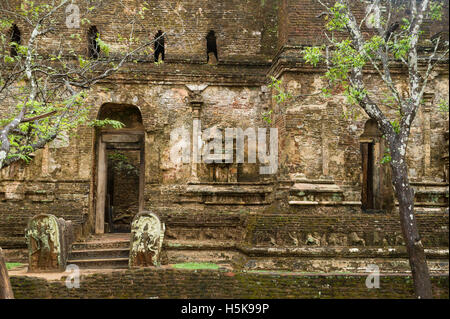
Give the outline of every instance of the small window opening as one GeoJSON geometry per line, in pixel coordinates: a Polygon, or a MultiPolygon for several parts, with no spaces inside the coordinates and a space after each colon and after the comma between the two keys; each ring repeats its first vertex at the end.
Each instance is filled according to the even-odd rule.
{"type": "Polygon", "coordinates": [[[154,58],[155,62],[164,61],[165,55],[165,48],[163,32],[161,30],[157,30],[159,31],[155,34],[154,51],[154,58]]]}
{"type": "Polygon", "coordinates": [[[98,59],[100,55],[100,47],[97,41],[98,36],[99,38],[99,33],[97,27],[92,25],[89,29],[88,34],[88,55],[89,57],[94,59],[98,59]]]}
{"type": "Polygon", "coordinates": [[[157,30],[159,31],[155,34],[155,52],[154,54],[155,58],[155,62],[164,61],[164,35],[162,31],[161,30],[157,30]],[[160,59],[161,57],[161,61],[160,59]]]}
{"type": "Polygon", "coordinates": [[[217,39],[213,30],[210,30],[207,36],[206,35],[207,45],[207,63],[214,63],[218,62],[217,45],[217,39]]]}
{"type": "Polygon", "coordinates": [[[18,56],[17,46],[21,44],[21,33],[19,29],[16,24],[13,24],[11,31],[11,44],[10,55],[13,57],[18,56]]]}

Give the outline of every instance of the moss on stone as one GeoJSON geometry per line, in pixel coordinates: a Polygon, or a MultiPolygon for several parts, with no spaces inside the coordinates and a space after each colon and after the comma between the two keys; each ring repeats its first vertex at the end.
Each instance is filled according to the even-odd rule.
{"type": "Polygon", "coordinates": [[[21,263],[6,263],[6,266],[7,270],[11,270],[11,269],[24,265],[21,263]]]}
{"type": "Polygon", "coordinates": [[[182,263],[178,264],[173,264],[172,267],[176,269],[189,269],[193,270],[208,269],[212,269],[217,270],[221,267],[219,265],[212,263],[182,263]]]}

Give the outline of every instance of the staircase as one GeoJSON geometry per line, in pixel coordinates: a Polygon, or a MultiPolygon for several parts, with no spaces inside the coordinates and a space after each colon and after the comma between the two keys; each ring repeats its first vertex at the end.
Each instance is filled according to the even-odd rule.
{"type": "Polygon", "coordinates": [[[80,269],[124,269],[128,268],[128,264],[130,244],[130,234],[123,233],[115,234],[110,234],[94,235],[84,241],[77,242],[72,245],[72,250],[67,261],[67,265],[73,264],[77,265],[80,269]]]}

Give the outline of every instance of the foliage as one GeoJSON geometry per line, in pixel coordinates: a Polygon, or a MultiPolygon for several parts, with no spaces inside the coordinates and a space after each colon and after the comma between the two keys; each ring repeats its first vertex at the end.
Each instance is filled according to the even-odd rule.
{"type": "Polygon", "coordinates": [[[122,122],[115,120],[107,119],[101,120],[97,120],[97,119],[90,122],[89,125],[93,127],[103,127],[110,126],[115,129],[119,129],[124,127],[125,126],[122,122]]]}
{"type": "Polygon", "coordinates": [[[449,102],[447,100],[441,99],[438,105],[438,108],[440,112],[445,113],[449,113],[449,102]]]}
{"type": "Polygon", "coordinates": [[[386,164],[391,162],[392,158],[390,154],[389,148],[386,148],[381,161],[381,164],[386,164]]]}
{"type": "Polygon", "coordinates": [[[127,156],[120,152],[115,152],[108,154],[108,159],[112,162],[112,166],[115,170],[119,172],[123,172],[128,175],[133,175],[138,176],[139,174],[139,170],[131,161],[127,156]]]}
{"type": "Polygon", "coordinates": [[[271,124],[272,122],[271,116],[273,112],[273,110],[268,110],[270,111],[264,112],[262,114],[263,119],[267,124],[271,124]]]}
{"type": "Polygon", "coordinates": [[[21,263],[6,263],[6,266],[7,270],[11,270],[11,269],[19,267],[25,265],[21,263]]]}
{"type": "MultiPolygon", "coordinates": [[[[95,42],[100,51],[99,56],[89,57],[82,48],[86,47],[83,28],[75,28],[68,40],[63,33],[59,34],[54,31],[62,27],[56,18],[67,16],[66,8],[73,3],[69,0],[57,0],[45,3],[29,0],[24,0],[17,6],[7,1],[0,2],[0,103],[5,111],[0,116],[0,169],[18,160],[31,161],[31,154],[36,150],[42,148],[60,135],[73,135],[78,126],[94,127],[109,126],[120,129],[124,124],[109,119],[99,120],[92,120],[91,89],[97,82],[110,76],[128,63],[138,60],[139,54],[149,54],[154,40],[141,40],[138,35],[146,31],[142,21],[149,13],[149,3],[144,1],[137,7],[128,7],[124,4],[125,10],[121,18],[126,26],[117,37],[118,48],[113,52],[113,46],[101,37],[101,32],[96,34],[95,42]],[[26,25],[31,31],[27,37],[13,38],[13,25],[22,27],[26,25]],[[51,36],[52,43],[47,42],[51,36]]],[[[108,5],[107,1],[80,0],[76,3],[80,11],[80,25],[91,25],[90,17],[97,14],[108,5]]]]}
{"type": "Polygon", "coordinates": [[[274,89],[276,94],[272,97],[276,100],[277,103],[282,103],[291,98],[292,98],[292,96],[290,92],[286,92],[282,86],[282,81],[277,79],[273,77],[271,77],[271,81],[272,81],[268,86],[269,88],[273,88],[274,89]]]}
{"type": "Polygon", "coordinates": [[[315,67],[316,67],[318,63],[322,61],[322,47],[306,47],[302,52],[304,58],[307,63],[311,64],[315,67]]]}
{"type": "MultiPolygon", "coordinates": [[[[448,41],[441,41],[439,36],[436,41],[423,41],[423,24],[426,19],[437,21],[442,19],[443,2],[426,0],[418,1],[387,1],[383,0],[363,1],[335,0],[331,6],[325,0],[316,0],[325,8],[327,15],[326,31],[327,45],[319,47],[307,47],[302,51],[305,62],[314,66],[322,65],[326,67],[324,78],[330,86],[322,89],[327,98],[333,93],[343,93],[350,107],[358,106],[372,119],[376,122],[388,147],[385,149],[381,163],[389,163],[392,170],[392,180],[399,204],[401,225],[410,258],[411,267],[418,270],[413,272],[416,294],[420,298],[432,298],[431,285],[422,243],[416,241],[420,237],[414,217],[414,192],[410,187],[407,171],[406,151],[412,123],[423,101],[424,92],[428,85],[433,71],[440,62],[448,63],[448,41]],[[369,68],[375,72],[382,84],[371,91],[366,88],[366,84],[373,75],[365,71],[369,68]],[[361,18],[354,15],[353,9],[354,3],[366,5],[366,15],[361,18]],[[402,81],[401,77],[392,75],[393,67],[406,69],[406,81],[402,81]],[[369,28],[369,32],[363,29],[364,21],[369,28]]],[[[438,107],[441,112],[448,112],[448,101],[441,100],[438,107]]]]}
{"type": "MultiPolygon", "coordinates": [[[[359,23],[352,15],[348,1],[336,1],[332,7],[327,7],[328,13],[326,27],[331,36],[326,36],[330,44],[313,47],[306,47],[302,52],[306,63],[316,66],[322,62],[328,67],[324,77],[330,86],[323,89],[324,97],[331,97],[331,92],[342,90],[349,105],[363,105],[363,109],[367,110],[367,104],[384,105],[397,109],[398,118],[387,120],[383,123],[392,134],[399,134],[405,129],[402,125],[406,110],[410,109],[412,103],[416,108],[424,90],[412,92],[405,96],[396,87],[389,70],[391,64],[401,62],[409,68],[418,62],[413,60],[417,53],[417,47],[418,39],[422,32],[416,28],[418,22],[403,13],[403,17],[398,21],[400,29],[395,32],[388,29],[395,21],[389,21],[392,15],[402,13],[407,8],[398,4],[388,6],[389,11],[385,15],[368,14],[366,19],[374,19],[378,21],[370,21],[372,25],[377,26],[374,35],[363,35],[358,27],[364,22],[359,23]],[[366,66],[374,67],[387,86],[382,90],[383,100],[377,100],[377,96],[370,95],[365,86],[362,79],[357,77],[366,66]],[[351,37],[342,37],[343,31],[348,32],[351,37]],[[338,31],[340,36],[335,36],[338,31]]],[[[427,10],[423,12],[424,17],[439,21],[442,17],[442,1],[431,1],[427,10]]],[[[439,54],[437,44],[433,53],[428,60],[435,63],[434,59],[439,61],[448,57],[448,43],[446,50],[439,54]]],[[[423,76],[424,80],[417,84],[423,88],[426,86],[433,64],[423,76]]],[[[448,105],[443,102],[439,104],[440,111],[448,111],[448,105]]],[[[381,1],[374,1],[372,9],[380,8],[381,1]]]]}
{"type": "MultiPolygon", "coordinates": [[[[274,77],[270,76],[271,82],[268,86],[268,87],[273,89],[274,91],[273,96],[272,96],[275,101],[280,104],[285,102],[293,98],[292,94],[291,93],[286,91],[283,87],[282,80],[278,80],[274,77]]],[[[272,109],[261,113],[262,119],[265,122],[270,125],[272,122],[272,117],[273,111],[272,109]]]]}

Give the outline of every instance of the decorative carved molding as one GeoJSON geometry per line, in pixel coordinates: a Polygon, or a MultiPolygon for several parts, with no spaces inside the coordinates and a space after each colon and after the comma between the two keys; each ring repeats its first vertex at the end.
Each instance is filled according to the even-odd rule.
{"type": "Polygon", "coordinates": [[[201,110],[204,103],[201,93],[209,86],[205,84],[187,84],[186,86],[189,90],[189,95],[188,100],[192,110],[194,120],[195,119],[199,119],[201,110]]]}

